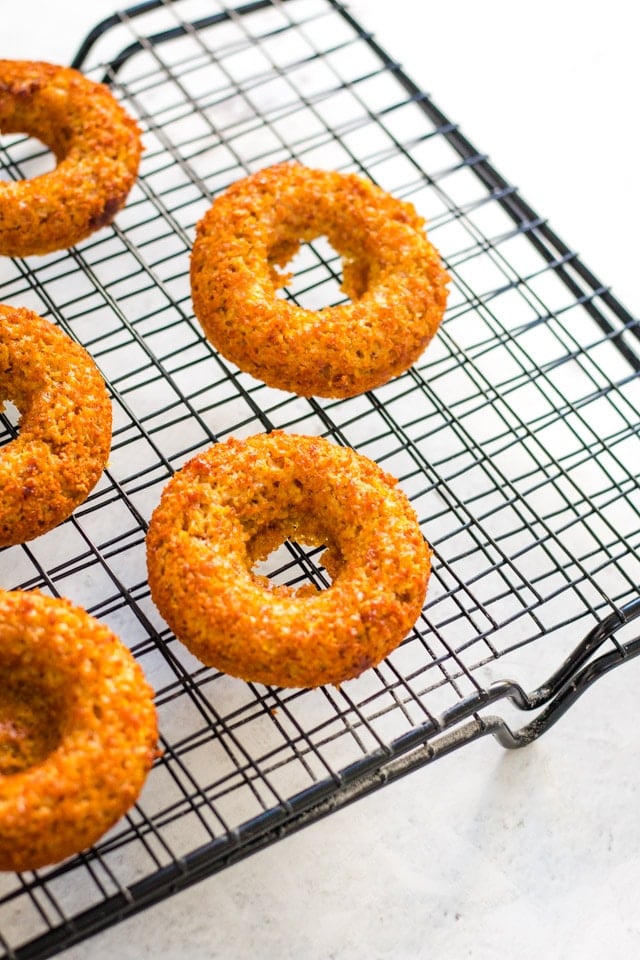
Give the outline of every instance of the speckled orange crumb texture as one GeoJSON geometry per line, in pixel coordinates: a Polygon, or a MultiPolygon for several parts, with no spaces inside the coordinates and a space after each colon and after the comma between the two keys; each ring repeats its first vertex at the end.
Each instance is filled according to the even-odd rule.
{"type": "Polygon", "coordinates": [[[54,170],[29,180],[9,181],[0,179],[0,254],[8,256],[27,256],[69,247],[111,222],[124,203],[135,181],[140,161],[141,144],[138,126],[105,86],[91,81],[75,70],[42,62],[0,59],[0,133],[25,133],[41,141],[55,153],[57,164],[54,170]]]}
{"type": "Polygon", "coordinates": [[[421,612],[430,571],[430,552],[422,536],[414,510],[395,480],[364,456],[321,438],[275,432],[222,442],[192,459],[170,480],[152,517],[146,540],[149,582],[154,602],[178,638],[203,662],[246,680],[279,686],[306,687],[339,683],[378,663],[401,642],[421,612]],[[291,587],[273,585],[252,569],[286,538],[308,546],[327,545],[322,561],[333,581],[327,589],[316,591],[312,584],[296,593],[291,587]]]}
{"type": "Polygon", "coordinates": [[[153,693],[132,654],[109,629],[66,600],[50,598],[37,592],[0,592],[0,837],[0,870],[28,870],[57,862],[96,842],[135,803],[156,754],[158,733],[153,693]]]}
{"type": "Polygon", "coordinates": [[[111,402],[101,375],[88,353],[58,328],[27,309],[0,305],[0,409],[5,401],[11,400],[21,413],[18,437],[0,448],[0,547],[30,540],[54,527],[71,514],[77,505],[84,501],[102,473],[110,451],[112,418],[111,402]]]}
{"type": "Polygon", "coordinates": [[[191,282],[194,311],[207,337],[223,356],[265,383],[304,396],[347,397],[375,388],[404,371],[418,359],[437,330],[445,310],[447,277],[437,252],[424,234],[424,222],[410,203],[393,198],[371,182],[353,174],[313,170],[296,163],[284,163],[263,170],[236,183],[217,199],[199,223],[191,261],[191,282]],[[275,268],[286,266],[302,242],[325,235],[343,260],[343,290],[351,301],[316,311],[303,309],[275,294],[286,281],[275,268]]]}

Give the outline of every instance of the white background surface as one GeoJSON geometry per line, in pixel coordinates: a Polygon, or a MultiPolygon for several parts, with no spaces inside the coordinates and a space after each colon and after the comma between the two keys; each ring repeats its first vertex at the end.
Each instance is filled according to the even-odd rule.
{"type": "MultiPolygon", "coordinates": [[[[66,953],[66,960],[252,958],[259,960],[388,960],[487,958],[628,958],[640,949],[640,922],[637,901],[640,873],[638,687],[640,663],[616,671],[589,692],[551,732],[526,750],[508,754],[492,740],[474,744],[399,782],[66,953]]],[[[639,309],[637,48],[640,17],[630,0],[611,0],[607,3],[539,0],[535,5],[496,0],[425,3],[414,0],[352,0],[351,10],[492,162],[633,312],[639,309]]],[[[69,62],[88,29],[115,9],[115,0],[21,0],[10,5],[5,1],[2,56],[69,62]]]]}

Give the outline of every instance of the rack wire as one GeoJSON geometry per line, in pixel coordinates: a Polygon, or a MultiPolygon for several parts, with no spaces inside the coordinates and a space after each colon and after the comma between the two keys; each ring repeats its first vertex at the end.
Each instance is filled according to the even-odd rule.
{"type": "MultiPolygon", "coordinates": [[[[110,386],[114,411],[113,456],[101,482],[69,521],[36,541],[0,552],[0,585],[67,596],[110,625],[132,649],[157,692],[163,751],[135,808],[92,849],[48,870],[0,877],[0,945],[7,960],[48,957],[453,749],[492,732],[508,748],[525,744],[548,728],[596,678],[640,652],[633,622],[639,612],[640,552],[638,323],[366,31],[335,0],[259,0],[232,9],[212,0],[151,0],[105,20],[88,37],[73,65],[108,84],[143,126],[146,147],[139,180],[117,222],[68,252],[0,263],[0,301],[29,307],[52,320],[91,352],[110,386]],[[285,690],[244,683],[199,664],[170,633],[150,602],[144,562],[145,525],[166,481],[193,453],[231,434],[241,436],[275,428],[324,436],[362,451],[395,475],[411,499],[436,557],[427,602],[415,629],[384,663],[336,689],[285,690]],[[422,212],[452,278],[448,311],[439,335],[412,369],[376,391],[345,401],[305,399],[269,388],[224,361],[205,340],[191,309],[188,265],[195,224],[217,193],[250,171],[292,157],[312,166],[363,173],[422,212]]],[[[312,309],[340,301],[340,260],[322,237],[301,249],[286,296],[312,309]]],[[[27,178],[53,165],[49,152],[28,137],[0,139],[3,177],[27,178]]],[[[268,574],[287,583],[317,577],[317,556],[292,543],[273,556],[268,574]]],[[[15,437],[17,419],[9,406],[0,423],[0,444],[15,437]]]]}

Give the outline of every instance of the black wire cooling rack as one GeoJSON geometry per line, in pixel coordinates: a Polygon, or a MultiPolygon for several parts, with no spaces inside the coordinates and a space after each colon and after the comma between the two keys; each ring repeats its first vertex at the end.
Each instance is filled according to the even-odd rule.
{"type": "MultiPolygon", "coordinates": [[[[0,552],[0,585],[65,595],[111,626],[132,648],[157,692],[163,749],[138,804],[95,848],[49,870],[0,877],[0,942],[5,958],[45,958],[448,751],[491,732],[508,747],[539,736],[597,677],[640,652],[632,621],[640,613],[639,372],[638,324],[515,191],[338,3],[328,0],[259,0],[231,10],[212,0],[153,0],[107,19],[88,38],[73,65],[106,82],[142,124],[146,148],[139,181],[117,223],[68,252],[0,263],[0,301],[28,307],[57,323],[91,352],[110,385],[114,410],[113,451],[103,479],[74,517],[37,541],[0,552]],[[145,525],[167,479],[188,457],[219,439],[273,429],[323,435],[361,450],[399,478],[436,553],[425,611],[410,636],[384,663],[341,687],[299,691],[249,685],[202,666],[169,633],[150,601],[144,562],[145,525]],[[345,401],[304,399],[268,388],[226,363],[205,341],[191,311],[188,265],[195,224],[217,193],[250,171],[292,157],[312,166],[364,173],[424,214],[453,279],[447,315],[440,333],[416,366],[383,388],[345,401]]],[[[301,248],[287,296],[311,308],[339,301],[339,259],[322,239],[301,248]]],[[[0,146],[5,178],[28,178],[52,165],[50,154],[30,138],[4,137],[0,146]]],[[[294,544],[275,554],[270,575],[290,582],[314,575],[314,558],[294,544]]],[[[1,443],[16,435],[11,407],[3,415],[1,443]]]]}

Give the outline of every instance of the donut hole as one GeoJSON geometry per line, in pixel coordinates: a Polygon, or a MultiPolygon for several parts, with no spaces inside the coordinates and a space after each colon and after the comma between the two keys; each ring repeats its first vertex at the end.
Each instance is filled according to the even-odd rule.
{"type": "Polygon", "coordinates": [[[320,589],[327,589],[331,584],[331,576],[318,560],[325,548],[288,539],[273,550],[264,558],[257,561],[252,568],[252,574],[259,581],[268,581],[271,588],[277,588],[281,592],[299,596],[316,593],[320,589]]]}
{"type": "Polygon", "coordinates": [[[312,241],[299,243],[293,255],[284,260],[286,254],[279,254],[277,247],[268,258],[272,269],[277,297],[293,300],[297,306],[312,311],[316,311],[350,301],[350,297],[360,296],[366,287],[359,289],[357,284],[344,289],[345,277],[350,272],[340,254],[332,245],[326,236],[319,236],[312,241]]]}
{"type": "Polygon", "coordinates": [[[62,697],[44,684],[20,676],[19,667],[11,671],[16,677],[3,681],[0,691],[0,777],[23,772],[43,762],[58,746],[62,737],[62,720],[64,713],[62,697]]]}
{"type": "Polygon", "coordinates": [[[305,531],[303,525],[293,521],[267,524],[255,534],[246,546],[251,565],[251,574],[260,585],[283,594],[301,596],[312,595],[331,586],[332,576],[322,561],[337,552],[325,538],[309,530],[305,531]]]}
{"type": "Polygon", "coordinates": [[[44,143],[37,138],[21,134],[12,134],[8,135],[0,135],[0,180],[11,181],[29,180],[51,172],[56,168],[58,162],[55,153],[44,143]]]}
{"type": "Polygon", "coordinates": [[[0,408],[2,428],[0,431],[0,447],[9,442],[17,438],[19,432],[20,412],[17,406],[11,400],[2,401],[0,392],[0,408]]]}

